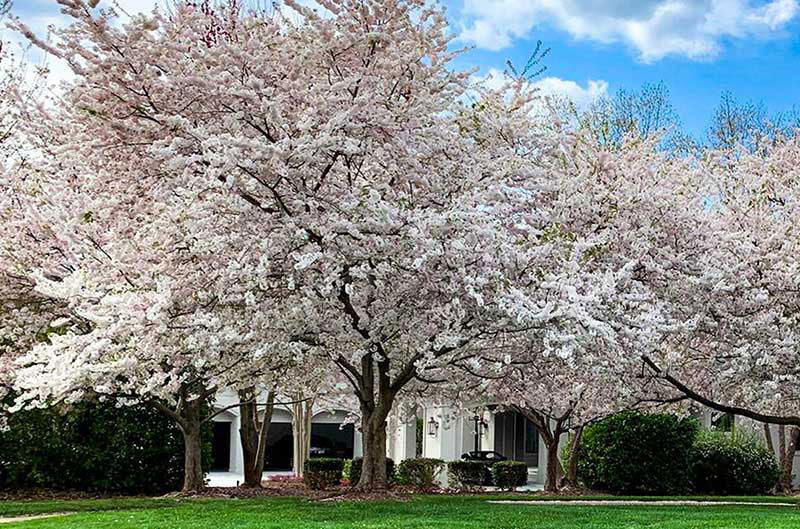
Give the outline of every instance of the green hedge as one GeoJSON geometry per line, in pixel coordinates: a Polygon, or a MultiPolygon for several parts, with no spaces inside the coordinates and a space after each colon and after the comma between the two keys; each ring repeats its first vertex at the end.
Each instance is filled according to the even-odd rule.
{"type": "Polygon", "coordinates": [[[465,488],[483,485],[487,480],[487,475],[489,472],[489,467],[484,463],[477,461],[453,461],[447,463],[448,479],[452,486],[458,488],[465,488]]]}
{"type": "Polygon", "coordinates": [[[501,489],[507,490],[511,490],[517,487],[523,486],[527,483],[528,475],[528,469],[526,463],[515,461],[499,461],[492,466],[492,480],[495,486],[501,489]]]}
{"type": "MultiPolygon", "coordinates": [[[[0,431],[0,489],[17,490],[42,488],[59,491],[80,491],[104,493],[131,493],[158,494],[181,489],[183,477],[183,442],[181,433],[175,424],[160,413],[147,407],[117,407],[111,402],[85,402],[74,405],[70,411],[51,409],[22,411],[11,415],[8,420],[8,428],[0,431]]],[[[204,431],[204,464],[208,465],[210,458],[210,429],[204,431]]]]}
{"type": "Polygon", "coordinates": [[[424,458],[404,459],[400,464],[398,470],[398,482],[402,484],[411,486],[421,490],[430,490],[437,486],[437,478],[446,464],[440,459],[424,458]]]}
{"type": "Polygon", "coordinates": [[[691,450],[692,472],[692,479],[695,491],[704,494],[737,495],[758,495],[767,493],[776,483],[781,471],[774,455],[757,438],[740,434],[736,432],[731,433],[719,431],[703,431],[697,436],[691,450]]]}
{"type": "Polygon", "coordinates": [[[578,468],[579,478],[588,488],[620,494],[646,495],[651,494],[682,494],[690,491],[692,487],[690,470],[692,445],[699,429],[699,423],[693,418],[682,418],[669,414],[646,414],[635,412],[623,412],[611,416],[586,428],[583,433],[581,455],[578,468]]]}
{"type": "Polygon", "coordinates": [[[311,490],[323,490],[334,487],[340,484],[343,474],[344,460],[331,458],[315,458],[306,460],[304,467],[304,482],[311,490]]]}
{"type": "MultiPolygon", "coordinates": [[[[352,460],[353,461],[348,461],[349,465],[349,469],[348,478],[351,486],[355,486],[358,482],[361,475],[363,464],[363,458],[359,457],[352,460]]],[[[392,482],[394,479],[396,471],[395,464],[392,459],[387,457],[386,460],[386,473],[388,481],[392,482]]]]}

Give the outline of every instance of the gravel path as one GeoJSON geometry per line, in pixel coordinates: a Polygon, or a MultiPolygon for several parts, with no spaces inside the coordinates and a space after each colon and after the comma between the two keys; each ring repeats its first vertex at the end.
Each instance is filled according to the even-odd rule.
{"type": "Polygon", "coordinates": [[[4,524],[18,522],[33,520],[50,518],[63,516],[74,513],[47,513],[49,514],[33,515],[10,517],[0,517],[0,524],[4,524]]]}
{"type": "Polygon", "coordinates": [[[799,507],[800,504],[783,502],[753,502],[719,501],[681,500],[655,500],[651,501],[639,500],[522,500],[518,501],[510,500],[489,500],[488,503],[503,504],[536,505],[546,505],[550,504],[563,505],[582,505],[595,506],[618,505],[646,505],[667,506],[671,505],[698,506],[732,505],[753,506],[768,506],[799,507]]]}

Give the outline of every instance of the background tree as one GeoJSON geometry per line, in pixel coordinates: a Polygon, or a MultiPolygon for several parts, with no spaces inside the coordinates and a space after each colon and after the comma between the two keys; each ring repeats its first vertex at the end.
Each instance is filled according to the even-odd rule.
{"type": "Polygon", "coordinates": [[[621,145],[627,137],[636,136],[645,139],[659,138],[661,148],[667,151],[686,154],[694,150],[693,141],[681,130],[681,121],[676,110],[672,104],[670,94],[664,81],[656,83],[645,83],[639,90],[621,89],[611,97],[603,97],[594,102],[588,109],[579,115],[578,121],[594,133],[596,140],[604,144],[621,145]]]}
{"type": "Polygon", "coordinates": [[[708,144],[712,149],[734,151],[738,149],[745,149],[751,152],[762,152],[768,145],[773,144],[783,137],[793,136],[800,125],[800,116],[795,109],[784,112],[770,113],[762,102],[738,101],[730,91],[722,94],[720,101],[713,114],[711,123],[707,132],[708,144]]]}

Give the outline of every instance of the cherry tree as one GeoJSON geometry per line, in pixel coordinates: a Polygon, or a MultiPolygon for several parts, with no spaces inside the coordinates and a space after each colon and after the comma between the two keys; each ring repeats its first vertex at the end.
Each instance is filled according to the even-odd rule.
{"type": "Polygon", "coordinates": [[[797,164],[800,148],[796,138],[783,138],[765,146],[758,152],[750,152],[747,147],[708,152],[703,162],[707,205],[696,212],[702,224],[701,232],[709,234],[698,260],[659,295],[670,305],[675,318],[691,322],[688,332],[675,335],[644,358],[652,373],[669,388],[713,409],[770,424],[789,426],[789,447],[796,438],[800,420],[798,405],[797,306],[797,230],[798,212],[797,164]]]}
{"type": "MultiPolygon", "coordinates": [[[[26,66],[23,48],[16,54],[11,43],[0,40],[0,180],[10,184],[0,187],[0,239],[5,243],[0,254],[0,402],[10,388],[14,372],[13,360],[19,352],[24,350],[47,333],[47,324],[63,308],[60,304],[36,294],[33,289],[34,283],[25,273],[23,264],[28,256],[24,249],[41,244],[29,231],[14,223],[13,219],[22,206],[18,194],[21,190],[11,185],[5,175],[14,175],[26,171],[25,158],[20,151],[19,115],[16,110],[18,98],[27,97],[28,104],[40,99],[44,87],[40,75],[26,66]]],[[[0,3],[0,23],[3,23],[11,4],[7,1],[0,3]]]]}
{"type": "Polygon", "coordinates": [[[546,489],[557,490],[562,469],[558,452],[561,436],[572,429],[574,444],[564,483],[574,485],[576,460],[583,426],[608,414],[650,401],[649,391],[637,377],[641,370],[640,355],[659,345],[664,337],[687,327],[670,316],[652,283],[683,263],[675,248],[675,241],[691,241],[703,199],[697,180],[697,171],[689,160],[674,159],[659,151],[659,137],[628,136],[617,144],[598,141],[591,128],[570,126],[556,116],[549,117],[552,134],[538,141],[552,143],[554,148],[540,149],[532,163],[537,177],[526,180],[545,189],[538,202],[547,201],[548,216],[537,219],[538,238],[533,239],[540,250],[550,244],[550,258],[536,262],[539,281],[529,280],[519,284],[527,301],[554,305],[550,317],[509,340],[503,349],[507,366],[488,373],[486,391],[494,400],[528,417],[538,429],[548,452],[546,489]]]}
{"type": "MultiPolygon", "coordinates": [[[[4,255],[23,252],[25,260],[8,261],[8,267],[35,284],[35,295],[65,308],[60,317],[48,323],[53,332],[16,360],[15,389],[19,394],[17,407],[71,403],[83,398],[116,398],[120,403],[153,405],[177,422],[185,437],[185,491],[202,488],[201,428],[211,417],[207,410],[214,396],[227,387],[249,387],[255,380],[268,380],[272,369],[299,353],[302,346],[291,342],[281,324],[280,287],[275,280],[286,251],[271,234],[269,218],[255,215],[252,204],[240,194],[232,194],[224,181],[195,169],[170,166],[152,143],[161,138],[157,130],[125,130],[109,125],[108,119],[147,121],[144,117],[122,115],[102,105],[115,89],[106,92],[82,68],[90,63],[110,79],[117,76],[83,51],[79,42],[85,35],[107,51],[120,44],[127,30],[110,27],[113,12],[96,14],[84,2],[62,2],[64,9],[77,23],[54,34],[77,77],[48,107],[22,106],[26,140],[34,153],[28,170],[6,175],[3,188],[12,192],[16,206],[7,229],[30,235],[31,242],[15,248],[20,238],[4,238],[4,255]]],[[[143,17],[128,37],[138,40],[154,21],[143,17]]],[[[197,22],[208,28],[208,16],[200,12],[197,22]]]]}

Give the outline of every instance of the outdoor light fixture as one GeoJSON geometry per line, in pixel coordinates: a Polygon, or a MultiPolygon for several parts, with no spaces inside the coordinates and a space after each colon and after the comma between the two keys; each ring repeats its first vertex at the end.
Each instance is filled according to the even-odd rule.
{"type": "Polygon", "coordinates": [[[434,438],[437,434],[439,426],[439,424],[434,418],[432,416],[428,422],[428,435],[434,438]]]}
{"type": "Polygon", "coordinates": [[[476,414],[473,418],[475,425],[475,433],[482,436],[484,431],[488,430],[488,422],[484,421],[482,416],[476,414]]]}

